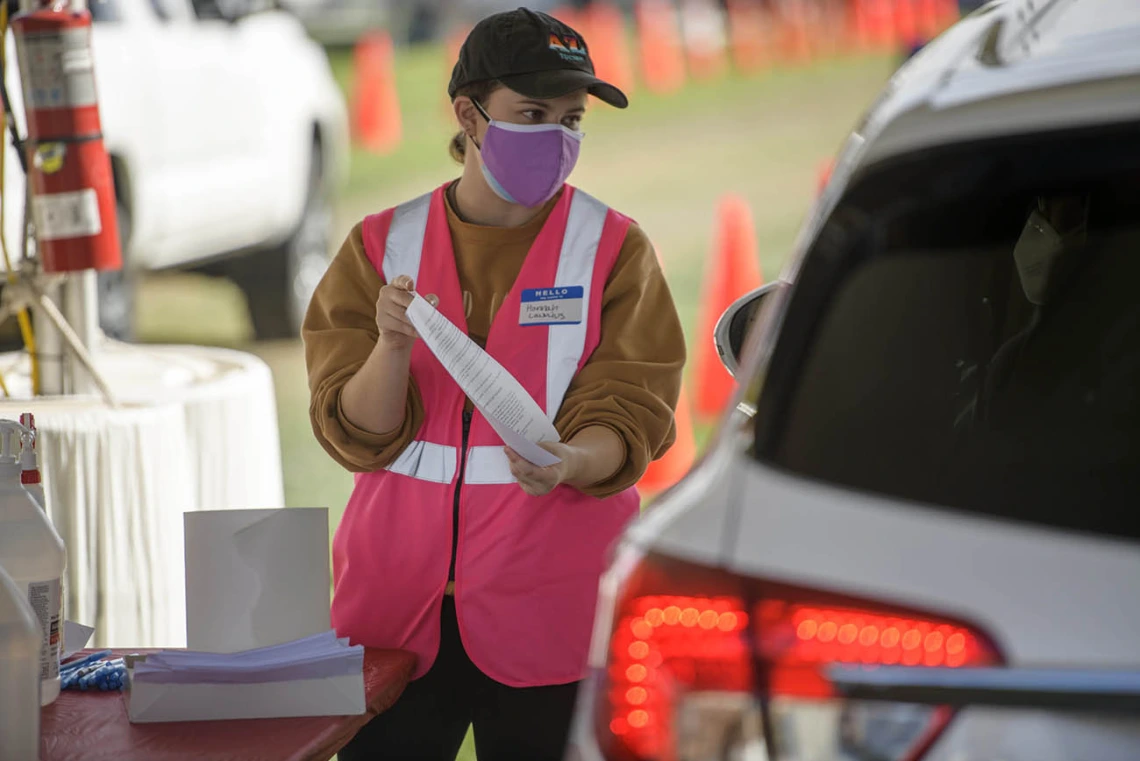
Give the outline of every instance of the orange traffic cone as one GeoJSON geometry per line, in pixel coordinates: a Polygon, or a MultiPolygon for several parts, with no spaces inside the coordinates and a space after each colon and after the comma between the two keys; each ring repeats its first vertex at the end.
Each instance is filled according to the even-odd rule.
{"type": "Polygon", "coordinates": [[[861,52],[869,52],[875,48],[875,15],[873,7],[874,0],[853,0],[852,23],[851,34],[854,42],[853,46],[861,52]]]}
{"type": "Polygon", "coordinates": [[[401,141],[401,120],[394,75],[394,58],[391,38],[384,32],[376,32],[362,36],[356,45],[354,53],[354,82],[353,107],[355,138],[364,149],[379,153],[391,152],[401,141]]]}
{"type": "Polygon", "coordinates": [[[812,56],[811,25],[811,15],[805,0],[792,0],[784,6],[782,19],[783,41],[783,56],[787,61],[795,63],[803,63],[809,61],[812,56]]]}
{"type": "Polygon", "coordinates": [[[696,394],[695,411],[698,416],[706,417],[720,414],[733,393],[735,382],[721,363],[711,338],[719,317],[736,299],[761,285],[762,279],[758,260],[756,239],[750,210],[746,201],[741,197],[730,195],[722,199],[719,210],[714,248],[707,262],[699,325],[699,340],[696,361],[696,394]]]}
{"type": "Polygon", "coordinates": [[[730,41],[730,49],[733,62],[738,71],[748,73],[759,71],[768,63],[769,29],[769,17],[761,4],[756,0],[728,0],[727,6],[730,41]]]}
{"type": "Polygon", "coordinates": [[[893,6],[893,0],[861,0],[861,5],[866,26],[869,48],[876,50],[889,50],[895,43],[895,27],[893,6]]]}
{"type": "Polygon", "coordinates": [[[675,92],[684,86],[685,72],[675,10],[671,0],[638,0],[635,11],[638,30],[638,46],[642,77],[650,91],[662,94],[675,92]]]}
{"type": "Polygon", "coordinates": [[[917,24],[919,33],[924,43],[933,39],[941,33],[942,20],[941,15],[940,0],[918,0],[917,16],[918,14],[917,24]]]}
{"type": "Polygon", "coordinates": [[[580,29],[589,42],[591,57],[594,63],[597,76],[621,89],[628,94],[634,87],[633,67],[629,50],[624,20],[620,9],[608,2],[593,2],[583,15],[584,29],[580,29]]]}
{"type": "Polygon", "coordinates": [[[940,31],[943,31],[958,22],[961,17],[961,12],[957,0],[943,0],[940,5],[941,9],[939,14],[940,20],[940,31]]]}
{"type": "Polygon", "coordinates": [[[685,52],[689,71],[695,79],[707,80],[723,75],[727,68],[727,62],[725,44],[725,20],[718,3],[708,0],[682,0],[681,11],[685,52]]]}
{"type": "Polygon", "coordinates": [[[456,28],[446,37],[446,57],[448,74],[450,75],[452,69],[458,60],[459,54],[463,44],[471,31],[471,27],[465,25],[456,28]]]}
{"type": "Polygon", "coordinates": [[[660,458],[650,463],[645,473],[638,483],[639,490],[647,494],[657,493],[671,487],[688,472],[696,458],[696,447],[690,409],[690,405],[684,382],[682,382],[675,418],[676,438],[669,450],[660,458]]]}
{"type": "Polygon", "coordinates": [[[918,41],[919,37],[918,18],[915,0],[895,0],[894,7],[894,29],[895,33],[894,42],[899,49],[908,49],[918,41]]]}
{"type": "Polygon", "coordinates": [[[817,6],[817,12],[822,51],[824,55],[832,56],[846,53],[853,49],[848,31],[850,27],[850,18],[852,10],[849,4],[836,5],[830,3],[826,3],[821,6],[817,6]]]}
{"type": "Polygon", "coordinates": [[[451,99],[447,94],[447,85],[450,81],[454,67],[458,60],[460,50],[470,31],[469,25],[455,28],[446,38],[445,47],[445,64],[444,79],[442,88],[441,113],[444,123],[449,125],[454,124],[455,120],[451,99]]]}
{"type": "Polygon", "coordinates": [[[817,177],[816,196],[821,195],[829,180],[833,169],[833,160],[827,159],[821,162],[817,170],[817,177]]]}

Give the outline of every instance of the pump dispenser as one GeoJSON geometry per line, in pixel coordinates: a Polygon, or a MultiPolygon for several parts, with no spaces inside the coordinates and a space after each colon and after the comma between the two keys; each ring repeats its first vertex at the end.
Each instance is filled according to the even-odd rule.
{"type": "Polygon", "coordinates": [[[17,441],[33,435],[29,429],[11,420],[0,420],[0,564],[28,602],[36,617],[40,629],[39,666],[41,705],[47,705],[58,697],[60,690],[59,664],[62,640],[62,581],[66,568],[66,548],[46,514],[21,484],[22,468],[16,454],[17,441]]]}
{"type": "Polygon", "coordinates": [[[39,468],[38,457],[36,448],[38,435],[35,425],[34,415],[30,413],[23,413],[20,417],[20,424],[29,430],[31,434],[21,434],[21,443],[20,459],[21,467],[21,483],[25,489],[42,509],[46,511],[46,497],[39,468]]]}

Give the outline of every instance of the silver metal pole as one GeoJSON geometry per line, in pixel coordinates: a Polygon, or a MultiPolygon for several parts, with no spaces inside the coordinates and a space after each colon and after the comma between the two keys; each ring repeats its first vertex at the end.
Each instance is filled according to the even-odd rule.
{"type": "MultiPolygon", "coordinates": [[[[30,312],[36,343],[36,352],[40,370],[40,385],[39,394],[47,396],[58,396],[66,394],[66,383],[62,340],[53,323],[38,309],[32,308],[30,312]]],[[[30,233],[30,224],[32,197],[31,182],[25,182],[25,195],[24,222],[22,230],[22,247],[20,263],[21,276],[26,279],[35,276],[35,268],[29,265],[29,246],[36,244],[30,233]]],[[[58,303],[58,285],[53,279],[44,284],[44,294],[58,303]]]]}
{"type": "MultiPolygon", "coordinates": [[[[64,350],[62,336],[55,324],[42,309],[36,308],[31,310],[40,368],[40,393],[45,396],[60,396],[67,393],[64,350]]],[[[59,288],[55,285],[49,285],[44,291],[44,297],[56,305],[59,300],[59,288]]]]}
{"type": "Polygon", "coordinates": [[[54,324],[87,373],[90,379],[103,396],[109,406],[116,409],[120,406],[117,399],[105,379],[99,371],[92,357],[78,336],[52,301],[35,285],[31,284],[32,289],[36,296],[41,309],[54,324]]]}
{"type": "MultiPolygon", "coordinates": [[[[70,274],[63,285],[63,313],[78,342],[93,360],[97,353],[99,336],[97,276],[95,270],[86,270],[70,274]]],[[[69,393],[82,395],[93,391],[92,376],[76,367],[74,363],[77,358],[86,366],[86,362],[76,354],[67,365],[67,372],[69,393]]]]}

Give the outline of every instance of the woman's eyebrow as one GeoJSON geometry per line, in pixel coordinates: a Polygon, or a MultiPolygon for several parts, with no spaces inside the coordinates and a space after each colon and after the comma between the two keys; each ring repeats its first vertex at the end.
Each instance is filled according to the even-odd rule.
{"type": "MultiPolygon", "coordinates": [[[[549,103],[530,99],[525,99],[518,102],[516,106],[523,107],[534,107],[546,111],[550,109],[549,103]]],[[[582,105],[569,109],[566,115],[580,115],[585,113],[586,109],[586,105],[582,105]]]]}

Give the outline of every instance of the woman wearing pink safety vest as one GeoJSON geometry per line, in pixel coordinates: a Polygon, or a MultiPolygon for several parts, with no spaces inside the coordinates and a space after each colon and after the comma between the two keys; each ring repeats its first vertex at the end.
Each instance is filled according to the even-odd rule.
{"type": "Polygon", "coordinates": [[[303,330],[312,398],[311,417],[316,437],[333,458],[355,474],[355,487],[335,536],[332,623],[339,633],[367,646],[409,649],[419,657],[414,680],[395,706],[369,723],[340,754],[340,759],[453,759],[472,726],[479,761],[560,759],[590,638],[599,577],[611,544],[639,508],[635,484],[649,463],[669,448],[684,356],[683,337],[674,305],[649,240],[634,222],[566,183],[584,135],[578,131],[589,93],[620,109],[628,105],[624,93],[595,77],[586,43],[577,32],[546,15],[522,9],[485,18],[474,28],[462,49],[448,89],[460,129],[450,149],[464,167],[460,179],[362,221],[350,234],[315,293],[303,330]],[[415,291],[424,296],[517,378],[554,424],[562,441],[543,445],[561,461],[539,468],[508,449],[422,342],[404,313],[415,291]]]}

